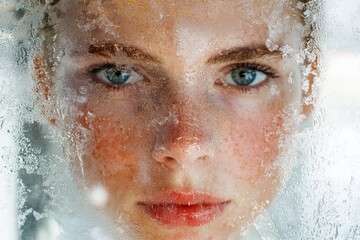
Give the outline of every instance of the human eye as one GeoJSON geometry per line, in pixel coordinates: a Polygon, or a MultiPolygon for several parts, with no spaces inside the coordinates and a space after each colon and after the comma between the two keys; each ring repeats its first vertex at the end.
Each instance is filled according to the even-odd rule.
{"type": "Polygon", "coordinates": [[[106,85],[113,87],[121,87],[121,86],[133,84],[140,81],[144,80],[144,76],[139,73],[133,68],[129,66],[123,65],[119,67],[118,67],[114,64],[107,64],[91,69],[90,72],[95,78],[96,80],[101,82],[105,84],[106,85]]]}
{"type": "Polygon", "coordinates": [[[239,87],[244,90],[245,89],[249,89],[258,87],[266,83],[269,79],[278,77],[274,70],[269,67],[253,63],[244,63],[240,64],[236,64],[227,68],[225,71],[225,74],[221,79],[222,84],[228,86],[234,86],[239,87]]]}

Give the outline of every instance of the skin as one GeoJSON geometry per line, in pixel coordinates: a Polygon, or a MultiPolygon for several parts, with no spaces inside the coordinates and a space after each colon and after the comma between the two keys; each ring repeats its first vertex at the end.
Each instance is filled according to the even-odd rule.
{"type": "Polygon", "coordinates": [[[101,185],[107,192],[107,199],[100,207],[114,224],[123,227],[133,239],[228,239],[237,238],[271,202],[280,185],[280,171],[276,163],[281,150],[278,146],[280,140],[294,132],[298,124],[293,121],[302,113],[301,71],[290,53],[284,57],[280,50],[269,49],[264,45],[270,40],[279,47],[288,46],[297,51],[300,47],[302,37],[295,28],[300,24],[299,13],[294,10],[292,4],[267,1],[158,1],[147,3],[143,1],[105,1],[100,5],[94,1],[87,5],[73,1],[66,1],[56,6],[56,11],[61,14],[55,29],[58,33],[55,49],[60,58],[52,76],[51,99],[57,99],[54,104],[60,115],[55,115],[57,127],[64,133],[68,133],[68,153],[75,173],[88,189],[101,185]],[[151,219],[136,203],[168,191],[193,193],[200,192],[231,201],[222,214],[209,223],[195,227],[184,226],[170,227],[151,219]],[[111,86],[100,79],[96,73],[90,71],[108,62],[133,68],[144,79],[125,85],[111,86]],[[264,69],[271,69],[272,74],[267,73],[264,81],[254,86],[242,87],[230,82],[229,73],[238,65],[250,63],[264,69]],[[241,48],[250,48],[265,53],[255,56],[247,55],[224,58],[226,52],[241,48]],[[113,51],[110,44],[123,45],[125,50],[113,51]],[[142,54],[131,54],[135,47],[142,54]],[[276,25],[285,21],[289,23],[284,26],[276,25]]]}

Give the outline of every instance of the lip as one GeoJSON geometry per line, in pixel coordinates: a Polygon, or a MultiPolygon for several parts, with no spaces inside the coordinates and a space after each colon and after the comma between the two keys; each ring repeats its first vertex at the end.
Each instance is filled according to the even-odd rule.
{"type": "Polygon", "coordinates": [[[143,209],[145,213],[149,215],[151,218],[156,220],[163,224],[175,227],[182,226],[197,227],[208,223],[214,220],[223,213],[227,205],[229,205],[231,201],[218,198],[208,194],[200,193],[186,193],[174,191],[155,196],[145,201],[138,202],[137,205],[143,209]]]}

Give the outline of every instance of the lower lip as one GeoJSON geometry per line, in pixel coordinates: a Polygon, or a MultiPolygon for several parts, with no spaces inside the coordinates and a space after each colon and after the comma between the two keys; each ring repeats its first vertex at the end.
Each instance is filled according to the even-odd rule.
{"type": "Polygon", "coordinates": [[[204,204],[204,203],[189,205],[175,204],[171,203],[167,204],[152,204],[140,203],[137,205],[141,206],[150,217],[164,224],[175,227],[180,226],[184,226],[195,227],[203,225],[208,223],[214,220],[218,217],[223,213],[225,208],[230,202],[221,202],[223,203],[209,204],[204,204]]]}

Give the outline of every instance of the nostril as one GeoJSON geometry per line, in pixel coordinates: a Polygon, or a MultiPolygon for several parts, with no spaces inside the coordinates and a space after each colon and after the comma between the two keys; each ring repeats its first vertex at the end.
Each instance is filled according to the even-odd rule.
{"type": "Polygon", "coordinates": [[[175,158],[168,156],[164,157],[163,157],[161,161],[160,161],[162,165],[162,166],[167,167],[171,169],[174,169],[178,164],[179,166],[179,164],[175,158]]]}
{"type": "Polygon", "coordinates": [[[198,159],[200,162],[205,161],[207,161],[211,158],[209,156],[206,155],[198,157],[198,159]]]}
{"type": "Polygon", "coordinates": [[[166,162],[171,162],[176,161],[173,157],[167,156],[166,157],[165,156],[163,160],[166,164],[166,162]]]}

